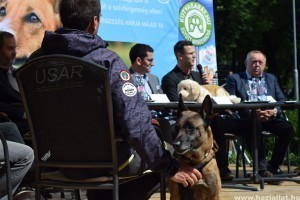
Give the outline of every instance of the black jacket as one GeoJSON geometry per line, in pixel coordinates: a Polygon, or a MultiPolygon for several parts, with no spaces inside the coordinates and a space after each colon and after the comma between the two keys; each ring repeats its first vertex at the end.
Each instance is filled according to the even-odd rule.
{"type": "MultiPolygon", "coordinates": [[[[173,70],[172,70],[168,73],[162,78],[162,88],[165,94],[166,94],[170,101],[178,101],[178,94],[177,87],[180,82],[185,79],[184,75],[181,69],[176,65],[173,70]]],[[[191,71],[191,73],[190,74],[192,79],[200,84],[202,84],[201,78],[199,72],[191,71]]]]}

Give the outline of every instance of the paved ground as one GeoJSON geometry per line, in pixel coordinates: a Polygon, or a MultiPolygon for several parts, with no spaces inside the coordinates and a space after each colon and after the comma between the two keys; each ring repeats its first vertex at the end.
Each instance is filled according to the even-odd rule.
{"type": "MultiPolygon", "coordinates": [[[[221,200],[237,200],[241,199],[263,200],[300,200],[300,184],[290,181],[286,181],[279,185],[270,185],[266,183],[264,190],[260,189],[259,184],[251,184],[249,185],[258,188],[258,191],[253,191],[237,189],[229,188],[222,188],[221,193],[221,200]]],[[[61,198],[59,193],[53,193],[51,199],[56,200],[68,200],[75,199],[71,192],[65,192],[65,198],[61,198]]],[[[159,192],[153,195],[149,200],[159,200],[160,196],[159,192]]],[[[85,191],[82,191],[81,194],[82,200],[87,200],[85,195],[85,191]]],[[[34,198],[27,197],[29,198],[20,198],[14,200],[29,200],[34,198]]],[[[170,197],[169,193],[167,193],[167,199],[171,198],[170,197]]],[[[234,166],[231,166],[231,169],[234,170],[234,166]]],[[[292,171],[293,169],[296,167],[292,167],[292,171]]],[[[300,179],[299,175],[297,179],[300,179]]],[[[281,169],[285,170],[284,168],[281,169]]]]}

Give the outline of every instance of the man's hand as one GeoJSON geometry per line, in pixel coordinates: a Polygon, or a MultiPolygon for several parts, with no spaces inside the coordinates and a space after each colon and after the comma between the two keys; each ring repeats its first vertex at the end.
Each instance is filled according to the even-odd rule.
{"type": "Polygon", "coordinates": [[[209,75],[207,73],[203,73],[202,76],[203,84],[213,84],[213,79],[209,78],[209,75]]]}
{"type": "Polygon", "coordinates": [[[269,120],[274,118],[275,116],[276,118],[277,110],[278,109],[274,109],[262,110],[258,109],[257,111],[256,109],[256,113],[258,117],[261,121],[269,121],[269,120]]]}
{"type": "Polygon", "coordinates": [[[184,163],[180,163],[180,168],[178,172],[170,179],[174,181],[174,182],[181,183],[182,183],[184,187],[187,187],[188,185],[193,186],[199,181],[202,177],[201,173],[196,169],[184,163]]]}

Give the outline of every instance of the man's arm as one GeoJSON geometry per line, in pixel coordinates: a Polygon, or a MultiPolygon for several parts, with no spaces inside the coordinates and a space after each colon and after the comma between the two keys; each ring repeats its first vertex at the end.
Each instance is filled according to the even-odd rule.
{"type": "Polygon", "coordinates": [[[178,101],[178,94],[177,87],[177,83],[169,74],[165,76],[164,76],[162,80],[162,88],[165,94],[166,94],[170,101],[178,101]]]}
{"type": "Polygon", "coordinates": [[[279,85],[277,78],[274,76],[274,85],[275,95],[274,97],[276,101],[285,101],[286,98],[285,97],[279,85]]]}
{"type": "Polygon", "coordinates": [[[134,95],[127,94],[122,88],[125,83],[130,84],[132,82],[125,82],[120,78],[119,74],[121,70],[128,70],[122,60],[117,57],[111,61],[109,70],[110,76],[110,81],[114,110],[114,120],[116,124],[116,129],[130,145],[148,164],[151,170],[164,173],[170,176],[178,172],[178,162],[171,156],[170,152],[165,150],[160,139],[157,135],[151,123],[151,115],[146,103],[141,96],[137,93],[134,95]]]}
{"type": "Polygon", "coordinates": [[[225,88],[227,92],[231,95],[236,95],[236,86],[237,88],[236,82],[233,76],[231,75],[227,77],[227,80],[225,88]]]}
{"type": "Polygon", "coordinates": [[[22,106],[15,106],[8,103],[0,102],[0,110],[1,112],[5,112],[11,120],[17,120],[24,119],[24,110],[22,106]]]}

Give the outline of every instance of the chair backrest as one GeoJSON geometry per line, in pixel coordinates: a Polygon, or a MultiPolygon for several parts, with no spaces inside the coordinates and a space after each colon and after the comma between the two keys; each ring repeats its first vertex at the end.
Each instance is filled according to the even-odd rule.
{"type": "Polygon", "coordinates": [[[51,165],[73,166],[78,165],[102,165],[102,167],[114,167],[116,171],[116,139],[114,134],[112,104],[108,74],[108,69],[96,64],[76,57],[63,55],[50,55],[34,59],[20,67],[16,72],[16,76],[29,124],[38,165],[46,166],[51,165]],[[104,161],[107,165],[103,166],[104,161]]]}

